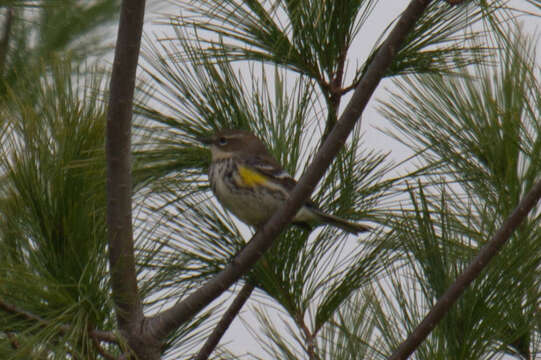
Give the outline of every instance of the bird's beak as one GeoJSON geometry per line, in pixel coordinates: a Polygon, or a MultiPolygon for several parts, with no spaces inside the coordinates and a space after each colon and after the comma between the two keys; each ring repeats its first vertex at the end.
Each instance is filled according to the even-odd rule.
{"type": "Polygon", "coordinates": [[[206,137],[197,137],[197,140],[202,143],[206,145],[211,145],[214,141],[214,137],[212,136],[208,136],[206,137]]]}

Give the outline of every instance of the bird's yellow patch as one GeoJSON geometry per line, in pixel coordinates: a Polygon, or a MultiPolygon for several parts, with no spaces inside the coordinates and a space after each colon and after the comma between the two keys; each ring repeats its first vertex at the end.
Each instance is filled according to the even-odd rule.
{"type": "Polygon", "coordinates": [[[255,171],[243,166],[239,166],[239,174],[242,182],[242,186],[250,187],[264,184],[268,181],[267,180],[264,175],[261,174],[255,171]]]}

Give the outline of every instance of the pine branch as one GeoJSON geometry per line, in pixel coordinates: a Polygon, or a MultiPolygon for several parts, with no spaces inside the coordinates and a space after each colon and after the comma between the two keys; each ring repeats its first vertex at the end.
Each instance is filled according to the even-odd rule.
{"type": "Polygon", "coordinates": [[[513,232],[523,221],[541,198],[541,181],[539,181],[533,187],[524,197],[519,204],[490,241],[482,248],[477,256],[441,297],[418,326],[387,360],[405,360],[417,349],[420,344],[430,333],[446,314],[471,282],[476,279],[489,263],[499,252],[508,239],[510,238],[513,232]]]}
{"type": "Polygon", "coordinates": [[[252,238],[241,252],[222,271],[200,288],[170,308],[148,319],[146,326],[150,334],[157,339],[162,339],[201,310],[226,290],[253,266],[271,246],[273,241],[285,226],[289,223],[300,207],[310,195],[332,161],[339,151],[358,120],[377,86],[390,66],[397,51],[401,46],[406,37],[429,4],[431,0],[413,0],[404,12],[368,67],[345,110],[339,120],[318,152],[313,162],[299,181],[288,200],[252,238]]]}
{"type": "Polygon", "coordinates": [[[216,326],[211,334],[208,338],[198,354],[193,360],[206,360],[218,344],[232,322],[239,313],[241,309],[250,296],[255,287],[251,282],[247,282],[242,288],[219,322],[216,326]]]}
{"type": "Polygon", "coordinates": [[[137,287],[134,255],[131,204],[132,189],[131,170],[131,131],[132,103],[134,91],[136,71],[143,24],[145,1],[141,0],[122,1],[120,21],[110,86],[110,94],[107,118],[106,151],[107,165],[107,218],[109,245],[109,259],[111,268],[112,290],[115,303],[117,307],[117,316],[120,329],[125,332],[140,322],[143,318],[142,309],[137,287]]]}
{"type": "MultiPolygon", "coordinates": [[[[45,327],[50,325],[48,321],[39,316],[8,303],[0,299],[0,309],[6,312],[16,316],[24,320],[34,322],[41,326],[41,327],[45,327]]],[[[90,329],[88,333],[91,337],[99,341],[111,343],[119,345],[119,341],[117,337],[113,332],[93,329],[90,329]]],[[[71,332],[72,328],[70,325],[65,324],[58,327],[59,331],[59,336],[71,332]]]]}

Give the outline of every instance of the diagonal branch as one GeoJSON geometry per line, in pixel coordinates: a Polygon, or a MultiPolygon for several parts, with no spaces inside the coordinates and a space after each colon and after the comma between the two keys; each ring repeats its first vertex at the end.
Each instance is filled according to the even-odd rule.
{"type": "Polygon", "coordinates": [[[109,258],[111,273],[113,298],[117,307],[117,317],[120,330],[129,333],[142,321],[143,317],[142,307],[138,292],[135,267],[133,239],[131,203],[132,190],[131,169],[131,130],[132,106],[135,84],[135,79],[143,24],[145,4],[145,0],[125,0],[122,2],[118,34],[111,78],[107,122],[106,145],[107,173],[107,218],[109,249],[109,258]]]}
{"type": "Polygon", "coordinates": [[[478,277],[494,256],[496,256],[507,240],[541,198],[541,179],[533,187],[524,197],[519,204],[490,241],[482,248],[477,256],[441,297],[424,319],[402,344],[400,345],[388,360],[405,360],[411,355],[445,315],[471,282],[478,277]]]}
{"type": "Polygon", "coordinates": [[[324,143],[319,150],[314,160],[299,181],[288,200],[252,238],[241,252],[219,273],[212,279],[200,288],[170,308],[148,319],[146,325],[148,333],[156,339],[162,339],[201,310],[221,294],[251,268],[270,247],[274,239],[291,220],[301,206],[307,199],[346,140],[349,134],[360,117],[370,98],[392,62],[397,51],[401,46],[406,37],[429,4],[431,0],[412,0],[379,50],[365,72],[344,112],[324,143]]]}
{"type": "Polygon", "coordinates": [[[197,355],[193,360],[206,360],[214,350],[234,319],[239,313],[241,309],[250,296],[255,287],[252,282],[247,282],[242,288],[226,311],[223,316],[214,329],[210,336],[209,336],[197,355]]]}

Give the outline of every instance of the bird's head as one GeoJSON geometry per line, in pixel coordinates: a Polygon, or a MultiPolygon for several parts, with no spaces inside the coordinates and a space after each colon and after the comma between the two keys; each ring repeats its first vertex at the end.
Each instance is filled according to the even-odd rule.
{"type": "Polygon", "coordinates": [[[250,132],[242,130],[220,130],[210,136],[198,139],[202,143],[210,146],[211,154],[213,161],[240,155],[241,154],[249,154],[254,155],[268,153],[263,142],[250,132]]]}

